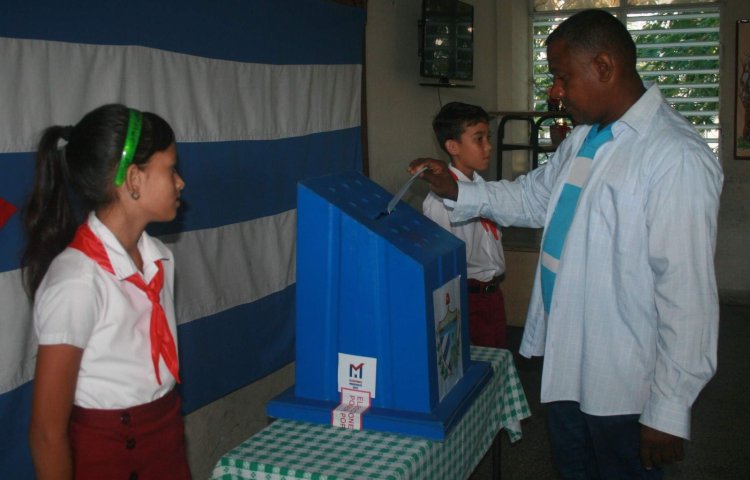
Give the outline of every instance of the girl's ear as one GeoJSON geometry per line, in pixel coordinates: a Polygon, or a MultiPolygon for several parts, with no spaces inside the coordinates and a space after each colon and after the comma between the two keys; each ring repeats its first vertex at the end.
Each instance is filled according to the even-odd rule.
{"type": "Polygon", "coordinates": [[[131,164],[128,168],[126,172],[125,186],[133,199],[138,199],[140,192],[142,171],[135,164],[131,164]]]}

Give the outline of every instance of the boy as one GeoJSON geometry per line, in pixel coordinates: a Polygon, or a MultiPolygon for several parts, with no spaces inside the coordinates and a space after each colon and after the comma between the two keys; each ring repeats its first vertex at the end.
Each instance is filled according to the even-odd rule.
{"type": "MultiPolygon", "coordinates": [[[[506,323],[504,303],[500,285],[505,273],[505,263],[500,232],[495,223],[485,219],[476,218],[471,220],[455,223],[450,222],[448,209],[440,198],[431,191],[425,199],[422,213],[465,242],[467,260],[470,321],[470,340],[473,345],[501,348],[506,348],[506,323]]],[[[443,107],[433,121],[433,128],[440,146],[451,158],[450,171],[457,181],[481,183],[485,180],[476,172],[488,169],[492,146],[489,139],[489,115],[480,107],[452,101],[443,107]]]]}

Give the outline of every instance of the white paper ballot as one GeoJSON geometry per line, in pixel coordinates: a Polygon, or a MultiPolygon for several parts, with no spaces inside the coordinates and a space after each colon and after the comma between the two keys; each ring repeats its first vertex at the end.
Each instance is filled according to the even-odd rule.
{"type": "Polygon", "coordinates": [[[411,185],[418,176],[427,169],[427,166],[424,166],[415,173],[401,188],[394,196],[388,204],[387,207],[387,214],[391,213],[399,201],[410,187],[411,185]]]}

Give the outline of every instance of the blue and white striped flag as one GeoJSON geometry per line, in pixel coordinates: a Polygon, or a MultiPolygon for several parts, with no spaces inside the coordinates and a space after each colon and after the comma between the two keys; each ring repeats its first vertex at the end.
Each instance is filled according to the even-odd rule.
{"type": "Polygon", "coordinates": [[[363,168],[360,119],[364,10],[325,0],[226,0],[215,2],[192,0],[79,1],[75,2],[5,0],[0,8],[0,412],[0,476],[17,479],[32,476],[26,437],[36,350],[28,300],[22,288],[19,260],[23,242],[20,213],[33,181],[33,149],[46,126],[75,124],[87,111],[106,103],[118,102],[163,116],[176,130],[180,172],[187,183],[178,220],[149,228],[174,250],[176,261],[176,295],[184,411],[192,411],[293,361],[294,339],[296,182],[302,178],[363,168]]]}

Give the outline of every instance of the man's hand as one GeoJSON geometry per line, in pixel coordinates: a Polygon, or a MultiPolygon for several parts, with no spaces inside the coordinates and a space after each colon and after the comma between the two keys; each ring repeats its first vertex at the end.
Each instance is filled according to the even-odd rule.
{"type": "Polygon", "coordinates": [[[684,456],[683,445],[684,442],[682,438],[663,432],[654,429],[645,425],[641,425],[640,443],[640,454],[642,465],[646,470],[682,460],[684,456]]]}
{"type": "Polygon", "coordinates": [[[431,190],[440,197],[457,200],[458,194],[458,186],[451,174],[447,164],[443,161],[427,158],[419,158],[410,163],[408,170],[412,175],[423,167],[428,167],[419,177],[427,182],[431,190]]]}

